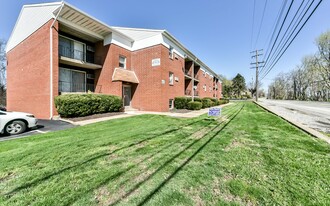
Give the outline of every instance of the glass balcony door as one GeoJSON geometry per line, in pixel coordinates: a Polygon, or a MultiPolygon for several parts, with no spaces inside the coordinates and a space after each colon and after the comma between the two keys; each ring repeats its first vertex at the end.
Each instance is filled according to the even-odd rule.
{"type": "Polygon", "coordinates": [[[86,92],[86,73],[81,71],[73,70],[64,68],[60,68],[59,83],[59,92],[86,92]]]}
{"type": "Polygon", "coordinates": [[[85,61],[85,44],[68,38],[61,36],[60,35],[59,42],[59,52],[61,56],[65,56],[66,57],[83,61],[85,61]]]}

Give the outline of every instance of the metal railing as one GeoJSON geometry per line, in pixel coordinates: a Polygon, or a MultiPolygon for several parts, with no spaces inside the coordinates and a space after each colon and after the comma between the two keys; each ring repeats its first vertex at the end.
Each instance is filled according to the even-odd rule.
{"type": "Polygon", "coordinates": [[[85,61],[85,52],[83,51],[78,50],[70,48],[70,47],[63,46],[59,45],[59,54],[62,56],[70,58],[79,60],[84,61],[85,61]]]}
{"type": "Polygon", "coordinates": [[[82,92],[84,93],[89,91],[93,92],[95,91],[95,87],[94,84],[78,83],[69,82],[63,81],[59,81],[59,92],[66,92],[71,93],[78,92],[82,92]]]}

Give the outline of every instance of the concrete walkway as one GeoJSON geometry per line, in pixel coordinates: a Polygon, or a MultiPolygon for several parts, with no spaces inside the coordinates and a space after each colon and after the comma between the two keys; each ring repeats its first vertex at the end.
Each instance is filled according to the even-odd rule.
{"type": "MultiPolygon", "coordinates": [[[[130,117],[139,115],[148,114],[158,115],[162,115],[180,118],[192,118],[197,117],[206,113],[208,113],[209,108],[205,108],[207,109],[195,110],[197,111],[192,111],[185,113],[166,112],[162,112],[142,111],[128,111],[122,114],[113,116],[99,118],[86,120],[75,122],[64,119],[60,120],[68,122],[72,124],[81,126],[99,122],[115,119],[122,118],[130,117]]],[[[212,107],[215,108],[222,108],[226,106],[231,104],[232,103],[228,103],[223,105],[212,107]]]]}
{"type": "Polygon", "coordinates": [[[323,140],[330,144],[330,137],[327,136],[317,131],[302,124],[296,121],[292,116],[281,113],[281,114],[275,110],[272,109],[262,102],[258,101],[259,102],[254,102],[266,110],[278,116],[295,126],[309,134],[312,135],[312,136],[323,140]]]}

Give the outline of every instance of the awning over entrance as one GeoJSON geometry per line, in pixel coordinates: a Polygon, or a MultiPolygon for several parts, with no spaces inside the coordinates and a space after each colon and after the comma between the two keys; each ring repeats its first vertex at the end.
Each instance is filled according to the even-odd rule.
{"type": "Polygon", "coordinates": [[[112,81],[123,81],[133,83],[139,83],[138,79],[134,71],[132,71],[120,68],[115,68],[112,78],[112,81]]]}

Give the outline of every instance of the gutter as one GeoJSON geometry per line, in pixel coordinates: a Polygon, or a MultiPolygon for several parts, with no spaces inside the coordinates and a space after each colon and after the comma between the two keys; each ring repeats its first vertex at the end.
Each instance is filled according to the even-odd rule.
{"type": "Polygon", "coordinates": [[[62,0],[62,4],[60,9],[53,21],[53,22],[50,27],[50,115],[49,119],[52,119],[53,117],[53,53],[53,35],[52,30],[54,26],[54,25],[58,18],[61,11],[64,6],[64,2],[62,0]]]}

